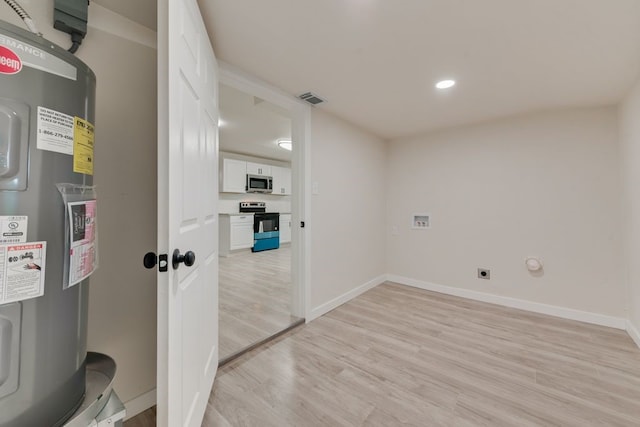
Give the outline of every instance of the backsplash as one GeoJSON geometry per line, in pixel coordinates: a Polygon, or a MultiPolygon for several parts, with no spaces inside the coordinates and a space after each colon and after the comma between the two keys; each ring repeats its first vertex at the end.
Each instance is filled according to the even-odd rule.
{"type": "Polygon", "coordinates": [[[239,213],[239,203],[245,201],[259,201],[266,202],[266,211],[269,212],[291,213],[291,196],[276,196],[265,194],[255,193],[247,194],[219,193],[219,213],[239,213]]]}

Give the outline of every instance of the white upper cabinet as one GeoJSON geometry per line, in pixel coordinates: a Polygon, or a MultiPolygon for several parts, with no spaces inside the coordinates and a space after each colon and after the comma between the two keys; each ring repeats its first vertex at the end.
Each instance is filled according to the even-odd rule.
{"type": "Polygon", "coordinates": [[[239,160],[225,158],[223,161],[222,169],[221,192],[236,193],[246,193],[247,162],[239,160]]]}
{"type": "Polygon", "coordinates": [[[272,166],[273,186],[273,195],[291,195],[291,169],[282,167],[272,166]]]}
{"type": "Polygon", "coordinates": [[[246,174],[265,176],[272,176],[272,166],[268,165],[250,162],[246,162],[246,174]]]}
{"type": "Polygon", "coordinates": [[[223,157],[221,162],[220,185],[220,192],[227,193],[246,193],[247,175],[271,176],[273,179],[273,195],[291,195],[292,191],[291,174],[291,168],[270,165],[223,157]]]}

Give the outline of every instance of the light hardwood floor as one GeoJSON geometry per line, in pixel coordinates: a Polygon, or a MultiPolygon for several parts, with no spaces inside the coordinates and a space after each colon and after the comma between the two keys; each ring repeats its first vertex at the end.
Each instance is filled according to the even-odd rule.
{"type": "Polygon", "coordinates": [[[255,343],[263,340],[287,328],[299,318],[291,315],[291,249],[289,245],[283,245],[279,249],[253,253],[249,250],[232,253],[229,257],[220,257],[219,262],[219,354],[221,360],[255,343]]]}
{"type": "MultiPolygon", "coordinates": [[[[387,282],[306,325],[244,355],[219,370],[209,401],[204,426],[589,426],[640,426],[640,351],[624,331],[580,323],[411,288],[387,282]]],[[[129,421],[125,426],[134,427],[149,425],[129,421]]]]}

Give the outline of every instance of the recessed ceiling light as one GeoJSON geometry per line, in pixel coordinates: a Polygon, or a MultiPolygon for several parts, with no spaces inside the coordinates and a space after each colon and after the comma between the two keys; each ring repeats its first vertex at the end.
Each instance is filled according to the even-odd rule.
{"type": "Polygon", "coordinates": [[[287,139],[279,139],[277,142],[279,147],[289,151],[292,151],[292,141],[287,139]]]}
{"type": "Polygon", "coordinates": [[[448,80],[443,80],[436,83],[435,87],[439,89],[445,89],[453,87],[456,83],[454,80],[446,79],[448,80]]]}

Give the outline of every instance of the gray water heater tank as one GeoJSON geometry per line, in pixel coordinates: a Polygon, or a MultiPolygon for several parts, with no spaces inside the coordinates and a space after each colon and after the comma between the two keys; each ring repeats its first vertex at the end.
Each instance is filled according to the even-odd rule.
{"type": "Polygon", "coordinates": [[[88,291],[88,278],[74,286],[63,289],[64,270],[70,237],[65,235],[65,204],[56,184],[92,185],[92,175],[86,170],[74,173],[73,136],[70,136],[68,118],[81,118],[93,124],[95,113],[95,75],[86,65],[64,49],[38,36],[0,20],[0,230],[0,244],[7,254],[7,236],[13,236],[6,224],[19,228],[25,225],[25,220],[10,222],[11,218],[27,218],[25,242],[46,242],[46,265],[41,272],[44,276],[44,295],[36,297],[15,298],[20,289],[12,288],[14,302],[7,302],[7,279],[1,276],[7,271],[7,261],[0,256],[0,299],[4,295],[4,302],[0,302],[0,426],[43,427],[62,425],[82,402],[85,391],[85,379],[88,291]]]}

